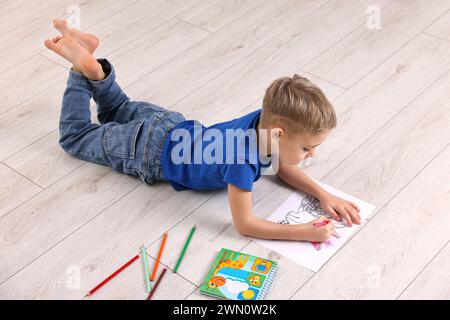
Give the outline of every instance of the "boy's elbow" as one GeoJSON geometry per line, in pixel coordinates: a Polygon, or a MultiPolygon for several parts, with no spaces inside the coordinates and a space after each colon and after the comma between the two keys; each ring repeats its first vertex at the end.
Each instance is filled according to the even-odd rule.
{"type": "Polygon", "coordinates": [[[235,223],[235,227],[238,233],[243,236],[251,236],[251,226],[250,222],[246,222],[248,221],[244,222],[235,223]]]}

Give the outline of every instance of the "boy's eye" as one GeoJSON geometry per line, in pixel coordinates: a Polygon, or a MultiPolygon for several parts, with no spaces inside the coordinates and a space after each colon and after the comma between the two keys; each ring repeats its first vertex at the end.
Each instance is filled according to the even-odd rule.
{"type": "Polygon", "coordinates": [[[304,148],[302,149],[306,152],[309,152],[310,150],[311,149],[304,148]]]}

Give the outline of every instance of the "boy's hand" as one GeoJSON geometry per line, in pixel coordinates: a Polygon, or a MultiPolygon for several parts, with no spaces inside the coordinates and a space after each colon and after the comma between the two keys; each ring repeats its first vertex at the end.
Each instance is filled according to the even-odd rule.
{"type": "Polygon", "coordinates": [[[361,218],[359,214],[360,209],[357,205],[350,201],[335,196],[327,192],[319,198],[321,206],[325,212],[331,215],[335,219],[339,221],[343,218],[346,222],[347,225],[351,227],[353,222],[357,224],[361,224],[361,218]]]}
{"type": "Polygon", "coordinates": [[[326,217],[322,216],[308,223],[299,225],[302,229],[301,232],[302,234],[299,240],[304,240],[312,242],[322,242],[327,240],[333,235],[335,231],[335,227],[331,220],[326,219],[326,217]]]}

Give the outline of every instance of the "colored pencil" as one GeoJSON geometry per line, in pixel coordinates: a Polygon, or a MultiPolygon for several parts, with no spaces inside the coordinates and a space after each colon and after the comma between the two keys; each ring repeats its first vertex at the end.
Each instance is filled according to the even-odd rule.
{"type": "MultiPolygon", "coordinates": [[[[326,225],[331,221],[327,219],[320,222],[314,223],[312,224],[317,227],[326,225]]],[[[336,238],[340,238],[339,234],[335,233],[333,234],[336,238]]]]}
{"type": "Polygon", "coordinates": [[[165,244],[168,235],[166,231],[163,236],[162,242],[161,242],[158,254],[153,269],[150,279],[152,281],[154,280],[159,263],[161,257],[165,244]]]}
{"type": "Polygon", "coordinates": [[[328,224],[329,222],[329,220],[324,220],[320,222],[313,223],[314,226],[323,226],[328,224]]]}
{"type": "Polygon", "coordinates": [[[145,274],[146,284],[147,292],[150,292],[151,290],[151,285],[150,280],[148,267],[148,263],[146,251],[144,244],[141,248],[141,257],[142,257],[145,274]]]}
{"type": "Polygon", "coordinates": [[[164,276],[167,269],[165,267],[163,270],[156,281],[156,282],[153,288],[147,298],[147,300],[149,300],[151,299],[163,277],[164,276]]]}
{"type": "Polygon", "coordinates": [[[94,288],[87,294],[83,297],[83,299],[91,295],[99,289],[109,281],[122,271],[139,258],[139,254],[138,254],[125,264],[113,273],[99,284],[94,288]]]}
{"type": "Polygon", "coordinates": [[[191,230],[182,251],[181,252],[177,262],[174,269],[174,273],[176,273],[178,270],[180,264],[186,252],[188,246],[196,229],[196,225],[194,225],[191,230]]]}

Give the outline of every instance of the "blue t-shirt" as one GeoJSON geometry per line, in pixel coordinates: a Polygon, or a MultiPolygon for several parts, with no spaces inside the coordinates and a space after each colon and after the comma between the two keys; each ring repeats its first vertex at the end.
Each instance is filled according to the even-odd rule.
{"type": "Polygon", "coordinates": [[[244,116],[226,122],[218,123],[209,127],[204,126],[195,120],[186,120],[176,125],[169,133],[163,145],[161,160],[163,175],[173,187],[177,191],[189,189],[208,190],[226,188],[228,183],[232,184],[244,190],[251,191],[253,183],[261,177],[261,167],[269,167],[270,163],[261,163],[259,155],[259,149],[257,141],[257,128],[261,112],[261,108],[244,116]]]}

